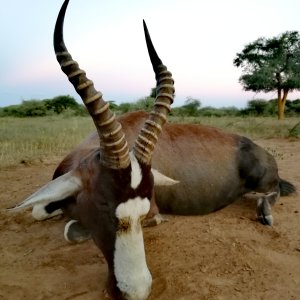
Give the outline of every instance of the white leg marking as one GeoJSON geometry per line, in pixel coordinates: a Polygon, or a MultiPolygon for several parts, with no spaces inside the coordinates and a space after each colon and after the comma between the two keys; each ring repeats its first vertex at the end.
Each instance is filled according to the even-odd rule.
{"type": "Polygon", "coordinates": [[[142,179],[142,175],[141,170],[139,163],[133,153],[134,152],[130,152],[129,154],[131,162],[131,166],[132,170],[131,175],[131,187],[134,189],[136,189],[140,183],[142,179]]]}
{"type": "Polygon", "coordinates": [[[71,220],[65,225],[64,234],[65,240],[71,243],[80,243],[90,239],[91,237],[91,235],[89,231],[81,225],[79,221],[75,220],[71,220]]]}
{"type": "Polygon", "coordinates": [[[65,225],[64,232],[64,237],[67,242],[71,243],[75,242],[70,240],[69,239],[67,234],[69,230],[69,228],[73,223],[79,222],[75,220],[71,220],[65,225]]]}
{"type": "Polygon", "coordinates": [[[64,212],[60,209],[58,209],[49,214],[49,213],[46,212],[45,208],[45,204],[35,204],[32,210],[32,217],[37,220],[43,220],[54,217],[55,216],[62,214],[64,212]]]}
{"type": "Polygon", "coordinates": [[[142,300],[147,299],[151,291],[152,277],[148,269],[146,261],[142,229],[141,226],[141,217],[146,215],[150,208],[150,202],[147,198],[143,199],[137,197],[119,205],[116,210],[116,217],[120,220],[127,220],[129,224],[128,230],[121,231],[117,232],[115,245],[114,262],[114,269],[118,287],[127,299],[142,300]]]}

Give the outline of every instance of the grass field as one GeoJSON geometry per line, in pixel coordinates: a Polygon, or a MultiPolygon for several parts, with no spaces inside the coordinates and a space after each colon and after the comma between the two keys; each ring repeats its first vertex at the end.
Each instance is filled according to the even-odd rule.
{"type": "MultiPolygon", "coordinates": [[[[90,117],[55,117],[32,118],[0,118],[0,167],[5,167],[21,163],[28,164],[36,162],[43,162],[48,160],[62,158],[76,145],[95,129],[90,117]]],[[[224,117],[220,118],[214,117],[188,118],[176,118],[172,117],[169,122],[192,123],[200,123],[221,128],[227,131],[244,135],[253,139],[264,138],[288,138],[292,137],[296,138],[300,138],[300,129],[299,118],[289,118],[280,122],[274,118],[265,118],[249,117],[245,118],[237,117],[224,117]]]]}

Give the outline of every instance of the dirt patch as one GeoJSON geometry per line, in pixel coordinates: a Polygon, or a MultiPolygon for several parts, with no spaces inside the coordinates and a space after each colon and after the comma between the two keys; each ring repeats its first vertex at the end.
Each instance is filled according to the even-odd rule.
{"type": "MultiPolygon", "coordinates": [[[[275,222],[272,228],[261,225],[255,219],[255,203],[249,199],[244,199],[218,212],[205,216],[187,217],[171,216],[168,222],[153,228],[145,228],[144,233],[147,259],[154,281],[150,299],[291,299],[300,299],[300,201],[299,196],[281,198],[273,209],[273,214],[275,222]]],[[[63,238],[63,231],[66,220],[60,217],[41,222],[33,221],[29,210],[17,213],[5,212],[5,208],[13,205],[32,193],[40,186],[46,183],[51,177],[57,161],[51,161],[47,163],[15,167],[0,170],[1,190],[0,221],[0,299],[86,299],[90,300],[101,299],[107,271],[103,256],[91,241],[77,245],[68,245],[63,238]]],[[[257,143],[268,149],[277,159],[281,177],[294,183],[300,191],[300,141],[275,140],[258,140],[257,143]]]]}

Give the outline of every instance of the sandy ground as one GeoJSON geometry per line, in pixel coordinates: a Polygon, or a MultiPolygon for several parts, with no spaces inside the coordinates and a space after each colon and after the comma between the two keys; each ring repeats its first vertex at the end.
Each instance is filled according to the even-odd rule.
{"type": "MultiPolygon", "coordinates": [[[[218,212],[205,216],[188,217],[170,216],[169,222],[144,230],[145,243],[148,265],[154,278],[151,299],[300,299],[300,195],[281,198],[272,211],[275,220],[274,227],[266,227],[258,223],[255,218],[255,201],[246,198],[218,212]]],[[[58,161],[50,161],[38,164],[0,169],[0,196],[0,299],[101,299],[106,276],[106,264],[102,255],[91,240],[83,244],[71,245],[66,243],[63,237],[63,231],[66,220],[62,217],[40,222],[33,221],[29,210],[18,213],[7,212],[4,208],[11,206],[23,199],[49,180],[58,161]]],[[[278,161],[281,177],[294,183],[300,191],[300,140],[273,140],[258,140],[257,143],[271,151],[278,161]]]]}

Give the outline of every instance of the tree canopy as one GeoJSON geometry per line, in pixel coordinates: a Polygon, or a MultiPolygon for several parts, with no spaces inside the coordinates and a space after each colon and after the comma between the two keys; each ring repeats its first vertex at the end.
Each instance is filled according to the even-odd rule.
{"type": "Polygon", "coordinates": [[[300,89],[300,37],[298,31],[287,31],[277,37],[269,38],[260,38],[244,47],[243,52],[237,53],[233,63],[236,67],[241,67],[243,73],[239,80],[245,90],[257,92],[263,91],[264,92],[277,91],[278,116],[279,120],[284,118],[284,110],[287,97],[289,92],[300,89]]]}

